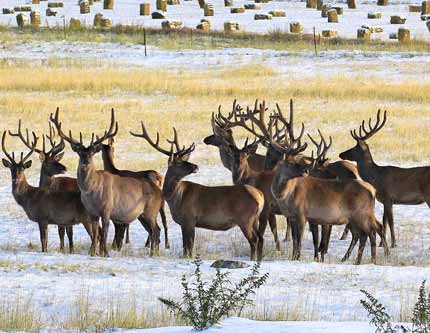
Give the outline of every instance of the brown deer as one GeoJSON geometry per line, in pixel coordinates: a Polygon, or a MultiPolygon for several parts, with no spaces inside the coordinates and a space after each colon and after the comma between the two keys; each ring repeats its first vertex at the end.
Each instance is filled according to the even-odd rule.
{"type": "Polygon", "coordinates": [[[372,126],[372,121],[370,117],[367,130],[364,119],[358,130],[358,134],[356,130],[351,131],[351,136],[356,142],[356,146],[340,154],[339,157],[343,159],[357,162],[358,170],[362,179],[371,184],[376,188],[376,199],[383,204],[384,208],[383,218],[384,234],[388,223],[390,228],[391,236],[391,247],[396,247],[396,239],[394,227],[393,210],[393,205],[397,204],[410,205],[417,205],[425,202],[430,208],[430,167],[401,168],[393,166],[379,166],[374,161],[369,147],[366,142],[369,139],[381,129],[386,124],[387,115],[385,110],[381,123],[380,109],[378,110],[376,123],[372,126]]]}
{"type": "MultiPolygon", "coordinates": [[[[375,189],[369,184],[360,180],[337,180],[319,178],[307,175],[309,171],[314,168],[325,159],[327,151],[331,145],[331,137],[330,143],[322,142],[317,149],[315,158],[311,157],[312,161],[310,165],[300,164],[287,158],[279,164],[275,178],[272,185],[272,191],[277,200],[282,211],[286,216],[292,218],[293,249],[292,260],[298,260],[300,256],[303,231],[307,220],[311,223],[317,223],[323,225],[348,224],[353,236],[350,246],[343,260],[347,259],[359,238],[360,242],[356,263],[360,265],[367,238],[370,237],[372,263],[376,263],[376,232],[381,238],[386,255],[390,254],[385,238],[382,225],[377,221],[374,214],[375,198],[375,189]]],[[[294,142],[287,142],[282,146],[287,156],[296,149],[294,142]]]]}
{"type": "MultiPolygon", "coordinates": [[[[222,119],[222,117],[215,117],[214,112],[212,115],[211,123],[213,134],[207,137],[203,140],[206,145],[210,145],[218,147],[223,166],[232,172],[232,167],[233,155],[230,146],[236,146],[232,130],[222,119]]],[[[265,156],[256,153],[257,146],[255,146],[255,150],[249,153],[248,161],[251,168],[256,171],[264,171],[265,156]]],[[[233,101],[233,111],[240,107],[236,100],[233,101]]],[[[221,115],[221,104],[218,109],[218,115],[221,115]]],[[[235,113],[229,113],[229,121],[234,114],[235,113]]]]}
{"type": "Polygon", "coordinates": [[[159,228],[156,222],[156,217],[163,204],[163,199],[161,191],[152,181],[118,176],[103,170],[97,170],[93,161],[94,155],[102,150],[102,143],[117,134],[118,124],[115,120],[114,110],[111,111],[111,120],[109,128],[100,138],[93,133],[89,146],[84,146],[81,132],[79,141],[73,139],[71,131],[66,136],[62,130],[62,125],[59,120],[59,109],[57,108],[55,115],[51,114],[50,118],[60,136],[71,145],[72,150],[79,155],[79,163],[77,173],[78,185],[80,189],[82,203],[90,213],[102,219],[101,251],[104,256],[109,256],[107,245],[108,231],[110,219],[116,225],[118,236],[118,244],[122,244],[126,225],[131,224],[137,217],[145,225],[151,236],[151,255],[158,253],[159,245],[159,228]]]}
{"type": "MultiPolygon", "coordinates": [[[[35,152],[39,154],[39,158],[41,162],[41,167],[39,181],[39,188],[46,187],[54,190],[73,191],[79,191],[76,179],[68,177],[55,177],[55,176],[66,172],[67,168],[60,162],[64,154],[64,141],[62,140],[58,143],[55,142],[55,133],[49,122],[50,134],[46,135],[46,137],[51,147],[48,151],[46,149],[45,136],[42,137],[42,149],[35,148],[35,152]]],[[[59,225],[58,230],[60,241],[60,251],[64,252],[64,240],[66,231],[69,242],[69,252],[74,253],[73,234],[73,227],[71,226],[66,228],[59,225]]],[[[26,137],[24,137],[21,128],[21,120],[20,118],[17,133],[13,133],[9,130],[9,135],[20,138],[21,142],[31,150],[31,146],[28,129],[26,129],[26,137]]]]}
{"type": "MultiPolygon", "coordinates": [[[[104,168],[104,170],[122,177],[129,177],[139,179],[149,179],[155,183],[160,189],[162,189],[164,178],[159,172],[153,170],[137,171],[123,170],[117,169],[114,163],[114,139],[110,138],[107,144],[102,144],[102,157],[104,168]]],[[[160,214],[164,230],[165,242],[165,247],[166,249],[170,248],[168,237],[168,229],[166,216],[164,210],[164,200],[163,205],[160,210],[160,214]]],[[[126,243],[129,243],[129,226],[127,226],[126,231],[126,243]]],[[[150,242],[151,236],[149,235],[146,242],[145,246],[148,247],[150,246],[150,242]]],[[[115,246],[117,246],[115,238],[114,240],[115,246]]]]}
{"type": "Polygon", "coordinates": [[[22,207],[29,219],[37,223],[39,227],[42,252],[47,252],[48,244],[48,224],[59,225],[67,228],[76,224],[82,223],[90,236],[92,242],[90,252],[92,256],[96,255],[98,242],[98,218],[89,214],[81,202],[79,192],[73,191],[54,190],[46,187],[34,187],[28,184],[25,175],[25,170],[31,167],[32,161],[28,160],[35,150],[37,143],[37,138],[34,132],[32,133],[33,141],[30,145],[30,150],[24,157],[22,152],[19,163],[15,159],[15,154],[10,155],[5,148],[6,130],[2,137],[2,149],[6,157],[1,160],[5,167],[10,169],[12,178],[12,191],[15,201],[22,207]]]}
{"type": "Polygon", "coordinates": [[[174,127],[174,137],[172,141],[167,141],[172,145],[170,150],[160,147],[158,131],[155,142],[151,139],[142,121],[142,133],[130,133],[134,136],[145,139],[153,148],[169,157],[167,170],[163,187],[163,194],[168,204],[174,221],[181,226],[182,232],[184,256],[192,258],[195,234],[195,228],[202,228],[221,231],[228,230],[238,225],[251,246],[251,260],[255,260],[256,251],[258,260],[262,260],[263,246],[263,239],[258,234],[258,219],[264,205],[264,196],[260,191],[249,185],[220,186],[210,187],[182,180],[185,176],[198,172],[198,166],[187,161],[195,148],[194,144],[186,148],[179,145],[176,129],[174,127]]]}

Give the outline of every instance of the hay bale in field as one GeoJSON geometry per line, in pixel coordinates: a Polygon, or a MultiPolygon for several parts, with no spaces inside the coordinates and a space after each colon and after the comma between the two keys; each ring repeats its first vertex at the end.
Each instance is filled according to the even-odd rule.
{"type": "Polygon", "coordinates": [[[49,17],[55,17],[57,14],[58,13],[57,10],[56,10],[52,8],[47,8],[46,11],[46,16],[49,17]]]}
{"type": "Polygon", "coordinates": [[[377,26],[373,27],[374,34],[375,33],[382,33],[384,31],[382,27],[377,26]]]}
{"type": "Polygon", "coordinates": [[[347,4],[349,9],[356,9],[356,1],[354,0],[347,0],[347,4]]]}
{"type": "Polygon", "coordinates": [[[240,27],[239,23],[231,21],[229,21],[224,23],[224,31],[227,32],[235,32],[240,31],[240,27]]]}
{"type": "Polygon", "coordinates": [[[39,28],[41,24],[41,17],[40,12],[34,11],[32,11],[30,15],[30,22],[33,28],[39,28]]]}
{"type": "Polygon", "coordinates": [[[286,12],[282,10],[272,10],[274,11],[270,11],[269,14],[273,16],[271,17],[286,17],[286,12]]]}
{"type": "Polygon", "coordinates": [[[244,4],[244,8],[247,10],[261,10],[261,5],[255,4],[244,4]]]}
{"type": "Polygon", "coordinates": [[[321,11],[321,16],[324,17],[328,17],[328,12],[331,8],[331,5],[329,4],[324,4],[321,11]]]}
{"type": "Polygon", "coordinates": [[[180,5],[180,0],[167,0],[167,5],[180,5]]]}
{"type": "Polygon", "coordinates": [[[203,9],[205,4],[205,0],[198,0],[199,6],[202,10],[203,9]]]}
{"type": "Polygon", "coordinates": [[[104,0],[103,3],[103,9],[108,10],[113,10],[114,6],[114,0],[104,0]]]}
{"type": "Polygon", "coordinates": [[[162,29],[165,30],[179,29],[182,28],[183,24],[182,21],[178,20],[169,20],[167,21],[163,21],[161,25],[162,25],[162,29]]]}
{"type": "Polygon", "coordinates": [[[272,15],[268,14],[255,14],[254,16],[254,20],[270,20],[272,19],[272,15]]]}
{"type": "Polygon", "coordinates": [[[245,12],[245,8],[243,7],[232,7],[230,11],[232,14],[243,13],[245,12]]]}
{"type": "Polygon", "coordinates": [[[343,15],[343,8],[344,7],[336,6],[331,7],[336,10],[338,15],[343,15]]]}
{"type": "Polygon", "coordinates": [[[358,39],[369,40],[371,39],[371,31],[367,29],[359,28],[357,31],[357,37],[358,39]]]}
{"type": "Polygon", "coordinates": [[[334,9],[330,9],[327,13],[328,18],[328,22],[331,23],[338,23],[338,15],[336,10],[334,9]]]}
{"type": "Polygon", "coordinates": [[[206,20],[207,19],[202,19],[198,25],[195,27],[199,30],[201,30],[206,32],[210,31],[210,27],[211,27],[210,21],[206,20]]]}
{"type": "Polygon", "coordinates": [[[19,28],[25,28],[23,27],[28,26],[30,21],[28,16],[26,14],[20,13],[16,16],[16,18],[17,24],[19,28]]]}
{"type": "Polygon", "coordinates": [[[398,38],[399,42],[404,43],[410,42],[411,37],[409,29],[403,27],[398,29],[398,38]]]}
{"type": "Polygon", "coordinates": [[[210,4],[206,3],[204,7],[204,16],[214,16],[214,8],[212,4],[210,4]]]}
{"type": "Polygon", "coordinates": [[[409,5],[409,12],[420,12],[421,14],[422,6],[420,5],[409,5]]]}
{"type": "Polygon", "coordinates": [[[320,11],[321,10],[322,10],[323,5],[323,3],[324,5],[323,0],[317,0],[317,5],[316,9],[320,11]]]}
{"type": "Polygon", "coordinates": [[[94,16],[93,25],[95,27],[101,27],[101,21],[103,17],[103,14],[99,13],[94,16]]]}
{"type": "Polygon", "coordinates": [[[388,6],[388,0],[377,0],[377,5],[380,6],[388,6]]]}
{"type": "Polygon", "coordinates": [[[14,14],[15,12],[16,11],[12,8],[4,8],[3,7],[2,12],[4,15],[14,14]]]}
{"type": "Polygon", "coordinates": [[[150,14],[150,3],[144,3],[140,4],[140,16],[149,16],[150,14]]]}
{"type": "Polygon", "coordinates": [[[64,8],[64,3],[62,2],[50,2],[52,3],[48,3],[48,8],[64,8]]]}
{"type": "Polygon", "coordinates": [[[291,22],[290,25],[290,32],[293,33],[301,33],[303,30],[303,28],[301,24],[299,23],[301,22],[291,22]]]}
{"type": "Polygon", "coordinates": [[[332,29],[328,30],[322,30],[322,36],[326,38],[330,38],[338,36],[337,35],[337,31],[335,30],[331,30],[332,29]]]}
{"type": "Polygon", "coordinates": [[[165,0],[157,0],[156,3],[156,9],[159,10],[163,11],[167,11],[167,1],[165,0]]]}
{"type": "Polygon", "coordinates": [[[32,0],[32,2],[30,3],[35,4],[40,4],[40,0],[32,0]]]}
{"type": "Polygon", "coordinates": [[[80,14],[86,14],[90,13],[90,6],[89,2],[85,1],[81,1],[83,2],[80,2],[80,14]]]}
{"type": "Polygon", "coordinates": [[[69,22],[69,28],[73,30],[80,30],[78,29],[82,28],[82,24],[80,20],[76,18],[71,18],[69,22]]]}
{"type": "Polygon", "coordinates": [[[362,25],[361,28],[364,29],[369,30],[372,34],[374,32],[374,28],[367,25],[362,25]]]}
{"type": "Polygon", "coordinates": [[[31,12],[32,10],[31,6],[18,6],[14,7],[14,12],[31,12]]]}
{"type": "Polygon", "coordinates": [[[225,7],[229,7],[233,6],[233,0],[224,0],[224,5],[225,7]]]}
{"type": "Polygon", "coordinates": [[[380,19],[382,18],[382,14],[379,12],[369,12],[367,16],[368,19],[380,19]]]}
{"type": "Polygon", "coordinates": [[[390,21],[391,24],[404,24],[406,22],[406,18],[402,17],[403,16],[393,15],[395,16],[391,16],[390,21]]]}
{"type": "Polygon", "coordinates": [[[162,13],[158,12],[154,12],[151,14],[151,18],[154,19],[165,19],[165,15],[162,13]]]}
{"type": "Polygon", "coordinates": [[[112,26],[112,22],[110,18],[103,17],[101,20],[101,28],[104,29],[110,29],[112,26]]]}
{"type": "Polygon", "coordinates": [[[88,0],[89,5],[92,6],[94,4],[94,0],[88,0]]]}
{"type": "Polygon", "coordinates": [[[268,0],[254,0],[255,3],[267,3],[270,1],[268,0]]]}
{"type": "Polygon", "coordinates": [[[430,20],[430,15],[426,14],[427,15],[421,15],[421,19],[422,21],[426,21],[430,20]]]}
{"type": "Polygon", "coordinates": [[[306,0],[306,8],[311,8],[316,9],[317,7],[317,0],[306,0]]]}
{"type": "Polygon", "coordinates": [[[422,8],[421,14],[423,15],[428,14],[430,14],[430,1],[423,1],[421,6],[422,8]]]}

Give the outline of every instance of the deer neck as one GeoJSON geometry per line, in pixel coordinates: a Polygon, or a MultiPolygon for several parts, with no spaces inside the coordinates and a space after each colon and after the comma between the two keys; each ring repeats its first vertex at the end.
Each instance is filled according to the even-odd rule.
{"type": "Polygon", "coordinates": [[[252,178],[258,175],[257,174],[257,173],[253,171],[249,165],[248,161],[246,159],[246,162],[241,163],[241,164],[238,168],[234,168],[232,171],[232,179],[234,184],[238,185],[249,184],[252,178]]]}
{"type": "Polygon", "coordinates": [[[289,180],[283,173],[280,167],[276,172],[271,186],[271,190],[275,198],[279,198],[286,187],[289,180]]]}
{"type": "Polygon", "coordinates": [[[51,177],[47,175],[42,171],[41,172],[39,180],[39,187],[41,188],[46,187],[50,187],[52,183],[52,177],[51,177]]]}
{"type": "Polygon", "coordinates": [[[231,171],[232,171],[232,155],[230,149],[230,148],[225,145],[221,145],[220,147],[219,145],[219,151],[221,160],[224,167],[231,171]]]}
{"type": "Polygon", "coordinates": [[[80,160],[77,175],[77,180],[79,188],[81,192],[90,192],[93,188],[97,186],[99,176],[93,162],[87,165],[83,165],[80,160]]]}
{"type": "Polygon", "coordinates": [[[171,204],[176,202],[181,196],[182,198],[182,193],[185,185],[183,184],[182,180],[184,177],[179,176],[175,174],[169,169],[168,168],[164,181],[162,191],[165,200],[171,204]]]}
{"type": "Polygon", "coordinates": [[[111,152],[104,149],[102,151],[102,157],[104,168],[104,170],[114,174],[116,173],[117,169],[114,164],[113,156],[111,152]]]}
{"type": "Polygon", "coordinates": [[[35,188],[28,184],[25,175],[22,175],[21,179],[17,182],[13,182],[12,185],[12,192],[15,199],[17,203],[21,206],[26,206],[26,204],[32,192],[34,192],[35,188]]]}
{"type": "Polygon", "coordinates": [[[359,160],[357,162],[357,167],[360,175],[363,180],[372,184],[376,184],[378,170],[378,166],[374,161],[371,154],[370,149],[366,149],[363,153],[359,160]]]}

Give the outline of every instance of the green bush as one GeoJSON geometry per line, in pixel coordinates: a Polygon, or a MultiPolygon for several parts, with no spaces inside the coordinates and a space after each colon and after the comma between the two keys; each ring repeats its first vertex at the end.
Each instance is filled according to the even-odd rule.
{"type": "Polygon", "coordinates": [[[202,260],[196,259],[194,263],[196,267],[194,272],[188,281],[185,275],[182,278],[183,297],[181,302],[177,302],[169,299],[159,298],[162,303],[167,306],[170,311],[184,319],[187,323],[191,324],[196,331],[201,331],[219,322],[222,317],[231,315],[234,313],[239,316],[245,305],[254,304],[250,296],[254,294],[256,290],[264,284],[268,277],[268,273],[261,275],[259,273],[259,264],[254,265],[249,275],[234,285],[228,278],[230,274],[226,272],[222,273],[218,268],[215,277],[211,282],[203,282],[201,268],[202,260]]]}

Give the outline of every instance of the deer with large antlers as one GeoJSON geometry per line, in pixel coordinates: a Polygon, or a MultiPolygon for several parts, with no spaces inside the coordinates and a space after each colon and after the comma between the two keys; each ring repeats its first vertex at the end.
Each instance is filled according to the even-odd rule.
{"type": "Polygon", "coordinates": [[[102,219],[101,251],[104,256],[109,256],[107,242],[110,219],[115,224],[118,232],[118,244],[122,244],[126,226],[138,218],[151,234],[151,255],[158,253],[160,230],[156,222],[156,217],[164,203],[161,191],[151,180],[138,180],[134,178],[115,175],[103,170],[96,170],[93,158],[102,148],[102,143],[118,133],[118,124],[115,120],[114,110],[112,109],[109,129],[100,137],[93,134],[89,145],[84,146],[81,132],[79,142],[73,138],[70,130],[68,135],[64,134],[59,117],[59,109],[57,108],[55,115],[51,114],[50,118],[60,136],[71,145],[72,150],[79,155],[79,163],[77,173],[78,186],[81,192],[81,199],[84,205],[90,213],[102,219]]]}
{"type": "MultiPolygon", "coordinates": [[[[211,127],[212,125],[213,134],[204,138],[204,144],[218,147],[223,166],[232,172],[233,153],[230,147],[232,146],[237,147],[234,139],[232,130],[228,123],[223,118],[221,112],[221,104],[218,109],[218,113],[216,116],[212,112],[211,127]]],[[[265,156],[256,153],[257,146],[255,144],[255,151],[249,152],[248,162],[252,170],[259,171],[264,171],[265,156]]],[[[233,111],[242,109],[235,99],[233,105],[233,111]]],[[[226,119],[229,120],[235,115],[231,111],[226,119]]]]}
{"type": "MultiPolygon", "coordinates": [[[[39,181],[39,188],[46,187],[54,190],[73,191],[79,191],[76,179],[68,177],[55,177],[55,176],[66,172],[67,168],[60,162],[64,154],[65,145],[63,140],[59,140],[58,144],[55,140],[55,133],[50,123],[49,124],[49,135],[45,135],[51,148],[47,151],[45,136],[42,136],[42,150],[35,147],[35,151],[39,156],[41,163],[41,167],[39,181]]],[[[73,234],[73,226],[66,227],[59,225],[58,227],[58,231],[60,239],[60,251],[64,252],[64,242],[65,234],[66,232],[69,242],[69,252],[74,253],[73,234]]],[[[21,126],[21,120],[19,120],[18,131],[15,133],[9,131],[9,135],[19,138],[21,141],[27,148],[32,149],[28,129],[26,129],[26,136],[22,133],[21,126]]]]}
{"type": "Polygon", "coordinates": [[[34,187],[28,184],[25,175],[25,170],[31,167],[32,161],[28,160],[35,150],[37,143],[37,138],[34,132],[32,133],[33,141],[29,144],[30,150],[24,157],[22,152],[19,163],[15,159],[15,154],[10,155],[5,148],[6,130],[2,137],[2,150],[6,157],[2,161],[3,165],[11,170],[12,182],[12,192],[16,202],[23,208],[29,219],[37,223],[39,227],[42,252],[47,252],[48,244],[48,224],[59,225],[67,228],[77,224],[82,223],[90,236],[92,242],[90,252],[91,255],[96,255],[98,239],[98,218],[89,214],[81,202],[79,192],[58,190],[42,187],[34,187]]]}
{"type": "MultiPolygon", "coordinates": [[[[107,143],[102,145],[102,157],[104,168],[104,170],[122,177],[129,177],[139,179],[151,180],[161,189],[162,189],[164,178],[160,173],[154,170],[137,171],[123,170],[116,168],[114,161],[114,139],[110,138],[107,143]]],[[[168,235],[168,229],[166,216],[164,210],[164,200],[163,205],[160,210],[160,214],[164,230],[165,242],[165,247],[166,249],[170,248],[169,244],[168,235]]],[[[126,243],[129,243],[129,226],[127,226],[126,231],[126,243]]],[[[148,247],[150,246],[151,235],[149,235],[146,242],[145,246],[148,247]]],[[[118,247],[117,241],[118,240],[114,238],[113,246],[118,247]]]]}
{"type": "Polygon", "coordinates": [[[372,121],[369,117],[368,126],[367,130],[364,119],[359,127],[359,131],[351,130],[351,136],[356,142],[356,146],[342,153],[338,156],[343,159],[357,162],[358,170],[362,179],[373,185],[376,189],[376,199],[383,204],[384,208],[383,218],[384,234],[388,223],[390,228],[391,236],[391,247],[396,247],[396,239],[394,227],[393,210],[393,205],[397,204],[410,205],[417,205],[425,202],[430,208],[430,167],[401,168],[393,166],[379,166],[374,161],[369,147],[366,141],[379,131],[385,124],[387,119],[387,114],[385,110],[381,121],[381,111],[378,109],[376,123],[372,125],[372,121]]]}
{"type": "Polygon", "coordinates": [[[376,232],[381,238],[386,255],[390,254],[385,238],[382,225],[377,221],[374,214],[375,198],[375,189],[369,184],[360,180],[336,180],[319,178],[308,175],[309,171],[314,169],[326,159],[326,154],[331,145],[331,137],[329,144],[322,138],[321,142],[317,144],[316,157],[311,156],[311,163],[307,165],[300,164],[288,158],[292,150],[296,149],[293,141],[279,147],[284,150],[286,158],[278,166],[276,175],[272,185],[272,191],[284,215],[292,218],[293,250],[293,260],[298,260],[300,257],[302,237],[306,221],[323,225],[348,224],[353,236],[350,246],[343,259],[347,259],[358,240],[360,241],[356,264],[361,263],[364,248],[368,237],[370,238],[372,263],[376,263],[376,232]]]}
{"type": "Polygon", "coordinates": [[[254,260],[257,253],[257,260],[261,260],[263,251],[263,239],[258,236],[258,219],[264,205],[264,195],[254,187],[247,185],[221,186],[210,187],[182,180],[185,176],[198,172],[198,166],[187,161],[195,148],[194,144],[186,148],[179,145],[176,129],[174,128],[174,137],[172,141],[167,140],[171,146],[170,150],[161,147],[159,133],[157,132],[156,141],[152,140],[142,122],[142,133],[131,133],[133,136],[143,138],[156,150],[169,157],[167,170],[163,187],[163,194],[168,204],[174,221],[181,226],[182,232],[184,257],[192,257],[195,235],[195,228],[201,228],[222,231],[238,226],[250,244],[251,252],[251,260],[254,260]]]}

